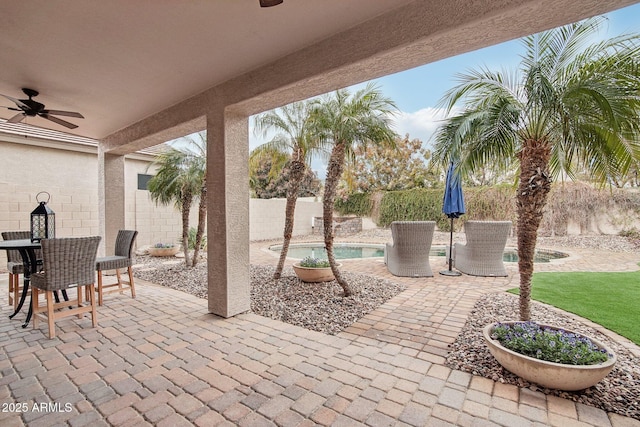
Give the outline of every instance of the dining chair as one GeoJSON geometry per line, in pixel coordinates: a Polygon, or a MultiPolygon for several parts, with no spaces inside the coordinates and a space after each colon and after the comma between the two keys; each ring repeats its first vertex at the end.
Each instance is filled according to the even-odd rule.
{"type": "MultiPolygon", "coordinates": [[[[22,291],[22,287],[20,279],[20,274],[24,274],[23,260],[18,250],[7,250],[7,269],[9,273],[8,294],[8,300],[10,306],[11,304],[15,310],[16,308],[22,291]]],[[[1,233],[3,240],[13,240],[30,239],[30,231],[7,231],[1,233]]],[[[36,257],[40,266],[42,263],[42,255],[41,250],[37,249],[36,252],[36,257]]]]}
{"type": "Polygon", "coordinates": [[[96,260],[96,268],[98,276],[98,284],[96,290],[98,294],[98,305],[103,306],[103,294],[118,292],[122,293],[124,289],[123,285],[129,286],[132,298],[135,298],[135,288],[132,267],[133,263],[132,258],[133,245],[138,232],[135,230],[119,230],[116,240],[115,247],[115,254],[112,256],[101,257],[96,260]],[[117,283],[103,284],[103,272],[109,270],[115,270],[117,279],[117,283]],[[119,270],[127,268],[128,277],[128,281],[123,280],[119,270]]]}
{"type": "Polygon", "coordinates": [[[31,274],[33,324],[35,330],[38,326],[40,314],[45,312],[48,322],[49,338],[55,338],[55,320],[74,315],[81,319],[85,313],[91,312],[92,327],[97,327],[97,314],[95,296],[95,265],[100,236],[88,237],[45,239],[41,240],[43,260],[43,271],[31,274]],[[70,289],[75,287],[77,291],[77,299],[68,301],[54,302],[54,291],[70,289]],[[84,305],[83,295],[84,288],[90,296],[90,305],[84,305]],[[45,293],[46,305],[40,306],[39,299],[41,292],[45,293]],[[75,308],[71,306],[78,304],[75,308]]]}

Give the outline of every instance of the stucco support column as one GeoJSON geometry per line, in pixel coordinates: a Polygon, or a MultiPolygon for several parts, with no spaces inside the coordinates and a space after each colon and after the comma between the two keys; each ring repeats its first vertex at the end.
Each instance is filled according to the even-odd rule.
{"type": "Polygon", "coordinates": [[[227,318],[250,310],[249,257],[249,196],[248,173],[248,116],[225,111],[221,107],[207,114],[207,202],[208,290],[208,312],[227,318]]]}
{"type": "Polygon", "coordinates": [[[98,180],[99,204],[99,231],[102,239],[99,251],[100,255],[113,255],[118,231],[125,228],[125,161],[124,156],[105,153],[101,143],[98,150],[98,171],[99,175],[98,180]]]}

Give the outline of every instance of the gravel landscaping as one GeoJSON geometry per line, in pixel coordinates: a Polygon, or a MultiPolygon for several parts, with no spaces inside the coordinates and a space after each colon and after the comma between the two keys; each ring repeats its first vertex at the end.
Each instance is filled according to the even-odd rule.
{"type": "MultiPolygon", "coordinates": [[[[336,334],[405,289],[405,287],[387,280],[360,274],[344,273],[345,278],[352,287],[354,294],[346,298],[341,297],[343,290],[335,281],[320,283],[302,283],[290,267],[285,268],[281,279],[277,281],[271,279],[276,267],[266,266],[250,266],[251,288],[251,311],[260,315],[331,335],[336,334]]],[[[177,264],[162,264],[159,258],[137,256],[136,261],[154,267],[136,271],[135,276],[154,283],[190,293],[201,298],[207,298],[206,263],[199,264],[194,268],[187,269],[182,262],[177,264]]]]}
{"type": "MultiPolygon", "coordinates": [[[[545,389],[525,381],[503,369],[491,355],[483,341],[481,330],[487,323],[518,318],[518,297],[510,294],[496,293],[484,296],[475,305],[462,332],[451,346],[446,363],[451,368],[486,377],[496,381],[562,397],[640,420],[640,360],[622,346],[573,317],[561,311],[536,302],[532,302],[532,318],[537,321],[571,329],[595,338],[609,345],[619,357],[616,367],[605,379],[595,386],[579,392],[567,392],[545,389]]],[[[271,277],[275,266],[251,266],[251,308],[254,313],[327,334],[336,334],[363,316],[404,290],[403,286],[387,280],[365,275],[345,273],[346,277],[356,290],[355,295],[346,299],[341,297],[342,290],[336,282],[317,284],[302,283],[296,278],[292,269],[286,267],[281,279],[275,282],[271,277]]],[[[136,263],[146,266],[135,271],[135,276],[154,283],[190,293],[201,298],[207,298],[206,261],[188,270],[180,260],[168,264],[165,259],[137,255],[136,263]]],[[[595,247],[600,249],[626,252],[638,250],[638,243],[615,236],[582,237],[542,238],[538,241],[548,247],[595,247]]],[[[365,232],[359,236],[360,240],[368,238],[384,239],[386,230],[365,232]]]]}

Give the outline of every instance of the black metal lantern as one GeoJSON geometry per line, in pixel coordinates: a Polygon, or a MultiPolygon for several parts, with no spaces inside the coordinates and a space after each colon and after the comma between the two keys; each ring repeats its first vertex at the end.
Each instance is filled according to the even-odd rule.
{"type": "Polygon", "coordinates": [[[31,213],[31,242],[38,242],[42,239],[55,238],[55,213],[46,205],[50,198],[50,194],[46,192],[41,192],[36,195],[36,200],[40,203],[31,213]],[[48,197],[46,201],[39,201],[37,197],[45,193],[48,197]]]}

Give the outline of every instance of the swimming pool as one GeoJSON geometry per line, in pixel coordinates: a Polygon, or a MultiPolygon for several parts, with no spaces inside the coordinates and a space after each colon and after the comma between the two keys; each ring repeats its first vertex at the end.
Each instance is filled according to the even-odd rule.
{"type": "MultiPolygon", "coordinates": [[[[384,255],[385,244],[345,243],[334,243],[334,254],[336,259],[382,258],[384,255]]],[[[323,259],[327,258],[326,251],[323,243],[302,243],[300,244],[291,244],[287,254],[289,258],[298,259],[302,259],[308,256],[323,259]]],[[[541,263],[547,263],[555,259],[567,258],[569,255],[562,252],[540,249],[536,251],[534,262],[541,263]]],[[[506,262],[517,262],[518,258],[516,249],[512,248],[507,248],[502,259],[506,262]]],[[[430,252],[430,256],[446,256],[446,249],[442,246],[433,246],[430,252]]],[[[270,250],[279,253],[283,245],[274,245],[269,247],[270,250]]]]}

